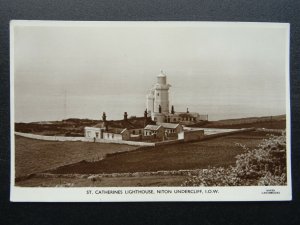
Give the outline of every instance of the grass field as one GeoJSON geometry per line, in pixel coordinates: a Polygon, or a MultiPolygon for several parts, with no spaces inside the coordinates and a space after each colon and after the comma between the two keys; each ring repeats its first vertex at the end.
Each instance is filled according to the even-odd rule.
{"type": "Polygon", "coordinates": [[[110,144],[97,143],[81,142],[59,142],[36,140],[22,137],[18,136],[15,136],[15,177],[25,176],[29,174],[41,172],[46,170],[53,169],[57,167],[78,162],[82,160],[93,161],[102,159],[106,154],[110,153],[133,150],[137,148],[135,147],[126,145],[110,144]]]}
{"type": "Polygon", "coordinates": [[[136,147],[124,145],[95,143],[77,142],[55,142],[35,140],[16,136],[16,178],[30,174],[45,172],[59,175],[56,177],[29,177],[26,179],[16,179],[16,185],[29,187],[40,186],[79,186],[100,186],[105,187],[120,186],[179,186],[187,176],[176,176],[168,175],[164,176],[126,177],[104,177],[94,182],[89,179],[83,178],[60,178],[59,174],[89,174],[112,173],[137,172],[144,172],[148,171],[198,169],[221,166],[226,167],[235,163],[235,156],[245,151],[237,143],[253,148],[257,146],[268,134],[264,132],[251,131],[198,142],[152,147],[136,147]]]}
{"type": "Polygon", "coordinates": [[[237,143],[246,145],[250,148],[255,148],[267,134],[263,132],[257,132],[253,131],[251,132],[241,133],[213,139],[199,142],[153,147],[145,147],[129,152],[110,155],[103,160],[95,162],[88,162],[84,161],[60,167],[50,172],[60,174],[86,174],[109,173],[139,172],[148,171],[171,170],[194,169],[223,166],[224,167],[234,164],[236,160],[235,156],[242,153],[244,151],[241,147],[237,146],[237,143]]]}
{"type": "Polygon", "coordinates": [[[286,127],[286,116],[284,115],[279,115],[281,116],[263,117],[244,118],[236,119],[230,119],[226,120],[212,121],[204,122],[203,124],[199,124],[199,127],[208,128],[221,128],[230,129],[251,128],[257,128],[278,129],[285,129],[286,127]]]}
{"type": "MultiPolygon", "coordinates": [[[[126,145],[80,142],[54,142],[30,139],[18,136],[15,136],[15,174],[17,186],[67,186],[70,184],[76,186],[106,186],[110,187],[115,186],[179,186],[185,178],[185,176],[175,176],[171,175],[157,176],[123,177],[104,177],[100,180],[94,181],[84,178],[59,178],[61,174],[86,174],[117,173],[134,172],[183,170],[198,169],[221,166],[226,167],[235,163],[235,156],[245,151],[237,143],[253,148],[257,146],[262,140],[267,137],[267,133],[252,131],[250,132],[240,133],[198,142],[152,147],[135,147],[126,145]],[[30,174],[42,173],[43,172],[57,174],[56,177],[25,177],[30,174]]],[[[249,123],[240,124],[244,119],[231,120],[211,122],[207,123],[205,127],[230,128],[251,127],[262,127],[276,129],[285,129],[285,119],[282,115],[269,121],[257,121],[249,123]]]]}

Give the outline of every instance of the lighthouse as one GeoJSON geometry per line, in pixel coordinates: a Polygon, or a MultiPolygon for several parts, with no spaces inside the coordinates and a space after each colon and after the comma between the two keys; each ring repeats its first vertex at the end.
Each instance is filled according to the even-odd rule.
{"type": "Polygon", "coordinates": [[[146,97],[146,105],[148,114],[153,115],[154,112],[155,114],[162,113],[169,113],[169,87],[171,87],[171,85],[167,84],[167,78],[165,73],[161,70],[160,74],[157,77],[157,81],[155,85],[153,87],[148,93],[146,97]]]}
{"type": "Polygon", "coordinates": [[[157,77],[157,82],[154,87],[154,112],[159,113],[169,113],[169,89],[170,85],[168,84],[167,83],[167,79],[166,74],[164,74],[162,70],[161,70],[160,74],[157,77]]]}
{"type": "Polygon", "coordinates": [[[165,73],[161,70],[160,74],[157,77],[157,81],[155,85],[153,87],[148,93],[146,98],[146,102],[147,112],[151,116],[153,120],[158,122],[162,122],[165,120],[165,116],[169,114],[169,88],[172,86],[167,83],[167,77],[165,73]]]}

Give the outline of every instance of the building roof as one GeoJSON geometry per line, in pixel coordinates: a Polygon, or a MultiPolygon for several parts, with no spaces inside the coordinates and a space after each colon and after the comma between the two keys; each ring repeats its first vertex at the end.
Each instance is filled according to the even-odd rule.
{"type": "Polygon", "coordinates": [[[94,130],[99,131],[101,130],[97,127],[84,127],[85,130],[94,130]]]}
{"type": "MultiPolygon", "coordinates": [[[[140,129],[144,128],[145,124],[145,118],[143,117],[137,117],[133,118],[130,118],[126,120],[116,120],[106,121],[108,128],[120,128],[125,129],[125,128],[129,130],[132,129],[140,129]]],[[[103,121],[93,126],[96,128],[104,128],[104,123],[103,121]]],[[[153,124],[156,122],[151,121],[151,119],[152,118],[148,117],[146,123],[147,124],[153,124]]]]}
{"type": "Polygon", "coordinates": [[[178,115],[180,117],[198,117],[199,115],[199,113],[189,112],[190,113],[182,112],[176,112],[175,115],[178,115]]]}
{"type": "Polygon", "coordinates": [[[95,128],[104,128],[103,122],[101,122],[93,126],[95,128]]]}
{"type": "Polygon", "coordinates": [[[108,133],[121,134],[122,130],[118,129],[115,129],[111,128],[106,131],[104,131],[104,133],[108,133]]]}
{"type": "Polygon", "coordinates": [[[160,123],[160,126],[161,124],[164,128],[171,129],[176,129],[179,125],[180,124],[168,123],[160,123]]]}
{"type": "Polygon", "coordinates": [[[126,129],[114,128],[110,128],[106,131],[105,129],[104,133],[109,133],[118,134],[122,134],[128,129],[124,128],[126,129]]]}
{"type": "Polygon", "coordinates": [[[148,125],[143,129],[148,130],[157,130],[162,126],[160,125],[148,125]]]}

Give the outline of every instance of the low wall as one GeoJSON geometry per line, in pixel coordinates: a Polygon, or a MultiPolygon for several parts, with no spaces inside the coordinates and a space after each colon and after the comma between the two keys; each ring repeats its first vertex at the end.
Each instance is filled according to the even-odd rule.
{"type": "Polygon", "coordinates": [[[155,146],[155,143],[143,142],[132,141],[118,140],[111,140],[100,139],[96,140],[96,142],[103,143],[108,143],[123,144],[131,145],[136,146],[155,146]]]}
{"type": "Polygon", "coordinates": [[[178,143],[183,142],[183,140],[179,140],[177,139],[175,140],[170,140],[159,142],[154,143],[156,147],[157,146],[166,145],[178,143]]]}
{"type": "Polygon", "coordinates": [[[86,141],[86,138],[84,137],[73,137],[57,136],[48,136],[33,134],[27,133],[15,132],[15,134],[23,137],[35,139],[41,140],[54,141],[86,141]]]}
{"type": "Polygon", "coordinates": [[[154,176],[182,176],[193,175],[197,175],[201,172],[206,170],[208,169],[193,169],[189,170],[169,170],[142,172],[135,172],[115,173],[111,173],[89,174],[59,174],[45,173],[41,173],[31,174],[27,176],[15,178],[17,182],[28,179],[35,178],[68,178],[89,179],[98,179],[106,177],[108,178],[113,177],[133,177],[154,176]]]}
{"type": "Polygon", "coordinates": [[[270,129],[260,128],[256,128],[257,131],[268,132],[273,133],[277,133],[282,134],[280,133],[284,132],[284,129],[270,129]]]}
{"type": "MultiPolygon", "coordinates": [[[[79,137],[75,137],[55,136],[48,136],[33,134],[27,133],[15,132],[15,135],[33,139],[49,141],[77,141],[90,142],[94,142],[94,139],[92,138],[79,137]]],[[[96,139],[96,142],[99,143],[107,143],[124,144],[138,146],[155,146],[155,143],[140,142],[132,141],[116,140],[100,139],[96,139]]]]}
{"type": "Polygon", "coordinates": [[[205,140],[218,137],[221,137],[233,134],[245,132],[249,131],[253,131],[257,129],[253,128],[244,128],[242,129],[241,129],[233,131],[221,133],[214,134],[208,135],[202,137],[201,140],[205,140]]]}
{"type": "Polygon", "coordinates": [[[268,116],[266,117],[262,117],[246,118],[234,119],[222,120],[216,121],[220,124],[225,125],[236,125],[245,124],[256,123],[271,122],[282,121],[286,120],[286,117],[284,116],[268,116]]]}

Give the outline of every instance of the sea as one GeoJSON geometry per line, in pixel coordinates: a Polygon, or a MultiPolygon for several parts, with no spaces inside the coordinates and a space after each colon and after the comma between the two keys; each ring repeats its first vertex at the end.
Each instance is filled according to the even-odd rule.
{"type": "MultiPolygon", "coordinates": [[[[70,118],[91,119],[101,119],[103,111],[105,112],[108,120],[118,120],[123,118],[124,112],[127,112],[128,116],[135,116],[139,117],[143,115],[146,108],[146,99],[145,95],[112,95],[90,96],[78,96],[74,95],[65,97],[63,96],[41,96],[41,98],[26,98],[26,96],[16,99],[13,113],[14,113],[15,122],[57,121],[70,118]]],[[[170,100],[170,108],[173,104],[176,112],[186,112],[187,108],[191,112],[197,112],[203,115],[208,115],[208,119],[211,121],[226,119],[281,115],[286,114],[286,104],[284,99],[272,98],[265,100],[238,97],[233,99],[207,98],[198,98],[196,99],[191,96],[179,96],[170,100]]]]}

